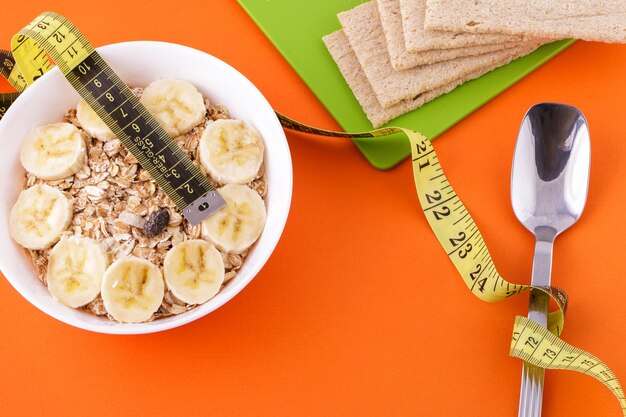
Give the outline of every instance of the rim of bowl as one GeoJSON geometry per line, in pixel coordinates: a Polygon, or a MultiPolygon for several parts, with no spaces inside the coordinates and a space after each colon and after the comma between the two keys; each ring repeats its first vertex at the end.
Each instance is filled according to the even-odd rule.
{"type": "MultiPolygon", "coordinates": [[[[228,287],[228,296],[221,298],[214,298],[199,306],[180,315],[171,316],[177,320],[164,319],[151,322],[148,327],[143,323],[122,323],[97,325],[92,323],[72,320],[66,316],[59,316],[56,312],[38,304],[36,300],[25,295],[22,290],[30,284],[8,276],[5,272],[5,262],[0,256],[0,268],[7,280],[21,296],[38,309],[57,320],[72,326],[98,333],[128,335],[156,333],[182,326],[203,317],[219,308],[237,295],[261,270],[273,252],[281,237],[289,214],[291,204],[293,184],[293,172],[291,156],[287,140],[281,124],[276,116],[272,107],[265,97],[255,85],[236,69],[218,58],[205,52],[186,46],[173,43],[157,41],[131,41],[111,44],[95,48],[99,52],[106,52],[122,48],[158,47],[165,49],[178,49],[197,56],[203,60],[211,61],[211,65],[221,67],[220,71],[230,72],[237,82],[246,85],[260,100],[267,111],[271,112],[271,123],[279,134],[272,139],[277,141],[286,157],[284,161],[288,169],[287,187],[281,191],[285,197],[286,204],[277,208],[278,223],[275,228],[273,239],[266,243],[267,250],[263,253],[257,266],[250,270],[248,276],[228,287]]],[[[22,102],[39,93],[39,89],[36,83],[23,92],[10,107],[7,112],[16,111],[22,106],[22,102]]],[[[41,76],[41,81],[56,76],[63,76],[57,66],[41,76]]]]}

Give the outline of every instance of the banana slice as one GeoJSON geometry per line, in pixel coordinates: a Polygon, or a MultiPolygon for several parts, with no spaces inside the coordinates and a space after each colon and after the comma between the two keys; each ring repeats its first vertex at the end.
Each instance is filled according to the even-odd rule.
{"type": "Polygon", "coordinates": [[[46,180],[52,180],[61,179],[73,175],[81,169],[86,160],[86,146],[80,132],[74,125],[67,123],[56,123],[35,128],[31,131],[21,145],[20,160],[25,169],[37,177],[46,180]]]}
{"type": "Polygon", "coordinates": [[[202,236],[217,246],[221,250],[232,253],[241,253],[255,242],[262,232],[266,218],[265,204],[260,195],[246,185],[230,184],[217,190],[226,202],[226,206],[202,222],[202,236]]]}
{"type": "Polygon", "coordinates": [[[164,275],[166,284],[175,297],[189,304],[202,304],[218,293],[224,280],[225,273],[223,260],[219,251],[211,244],[203,240],[191,240],[178,244],[169,250],[164,260],[164,275]]]}
{"type": "Polygon", "coordinates": [[[9,218],[9,228],[12,238],[23,247],[34,250],[45,249],[49,247],[59,239],[60,235],[70,224],[73,214],[73,205],[71,200],[66,197],[64,193],[57,189],[44,184],[39,184],[31,187],[21,192],[16,203],[11,210],[9,218]]]}
{"type": "Polygon", "coordinates": [[[57,243],[50,252],[48,262],[46,278],[48,290],[55,299],[64,305],[75,308],[80,307],[94,300],[100,292],[102,279],[109,262],[107,254],[101,244],[91,238],[73,236],[57,243]]]}
{"type": "Polygon", "coordinates": [[[264,146],[260,133],[253,127],[241,120],[230,120],[222,119],[208,125],[203,133],[199,145],[199,157],[202,164],[213,179],[222,184],[228,184],[232,183],[243,184],[251,182],[256,176],[263,160],[264,146]]]}
{"type": "Polygon", "coordinates": [[[105,142],[115,139],[116,136],[99,116],[95,112],[85,100],[81,99],[76,108],[76,116],[83,129],[91,136],[105,142]]]}
{"type": "Polygon", "coordinates": [[[128,257],[116,261],[108,267],[104,274],[101,289],[102,300],[107,311],[116,321],[127,323],[134,323],[143,322],[151,318],[161,305],[164,294],[164,282],[159,268],[154,264],[144,259],[136,257],[128,257]]]}
{"type": "Polygon", "coordinates": [[[206,113],[206,109],[203,97],[193,85],[188,82],[182,80],[168,79],[162,79],[153,82],[144,89],[140,99],[141,102],[147,109],[157,120],[171,137],[176,137],[188,132],[203,121],[206,113]]]}

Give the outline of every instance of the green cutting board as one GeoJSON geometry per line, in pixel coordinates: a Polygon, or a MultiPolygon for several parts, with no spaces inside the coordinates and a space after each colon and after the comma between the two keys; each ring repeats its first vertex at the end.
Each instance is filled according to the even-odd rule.
{"type": "MultiPolygon", "coordinates": [[[[340,28],[336,15],[342,11],[349,10],[365,0],[237,0],[278,49],[345,131],[353,132],[368,131],[373,128],[342,76],[322,41],[322,37],[340,28]]],[[[573,43],[573,40],[564,40],[545,45],[533,53],[460,86],[451,92],[391,121],[388,125],[398,126],[416,130],[433,139],[440,135],[494,97],[524,77],[573,43]]],[[[407,157],[410,152],[407,140],[398,136],[382,142],[355,139],[355,144],[375,168],[389,169],[407,157]]]]}

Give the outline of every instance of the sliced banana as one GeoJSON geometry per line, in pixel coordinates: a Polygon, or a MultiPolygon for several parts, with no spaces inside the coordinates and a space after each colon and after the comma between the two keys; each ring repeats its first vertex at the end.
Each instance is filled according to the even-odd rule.
{"type": "Polygon", "coordinates": [[[140,99],[141,102],[147,109],[157,120],[171,137],[175,137],[187,133],[203,121],[206,113],[206,109],[202,94],[190,83],[182,80],[170,79],[163,79],[152,82],[144,89],[140,99]]]}
{"type": "Polygon", "coordinates": [[[213,179],[222,184],[245,184],[251,182],[256,176],[263,161],[264,145],[260,133],[252,126],[241,120],[232,120],[222,119],[209,124],[204,131],[199,144],[199,157],[202,164],[213,179]]]}
{"type": "Polygon", "coordinates": [[[74,125],[67,123],[55,123],[33,129],[27,136],[21,145],[20,159],[23,166],[27,171],[39,178],[47,180],[53,180],[65,178],[74,174],[80,170],[86,161],[86,146],[79,130],[74,125]]]}
{"type": "Polygon", "coordinates": [[[202,223],[202,236],[217,246],[221,250],[231,253],[241,253],[255,242],[262,232],[266,218],[265,204],[260,195],[246,185],[230,184],[218,189],[219,194],[225,199],[226,206],[206,219],[202,223]]]}
{"type": "Polygon", "coordinates": [[[219,251],[211,244],[203,240],[189,240],[175,246],[169,250],[164,260],[164,275],[167,286],[174,296],[188,304],[201,304],[210,299],[218,293],[224,280],[225,273],[223,260],[219,251]]]}
{"type": "Polygon", "coordinates": [[[104,305],[108,313],[117,321],[127,323],[135,323],[147,321],[158,309],[162,302],[164,294],[164,282],[159,268],[154,264],[144,259],[136,257],[128,257],[116,261],[107,268],[102,281],[101,294],[104,305]]]}
{"type": "Polygon", "coordinates": [[[76,116],[81,126],[90,136],[106,142],[115,139],[116,136],[99,116],[95,112],[85,100],[81,99],[76,108],[76,116]]]}
{"type": "Polygon", "coordinates": [[[48,290],[55,299],[64,305],[75,308],[80,307],[94,300],[100,292],[102,279],[109,262],[106,250],[95,240],[85,237],[72,236],[57,243],[49,253],[46,277],[48,290]]]}
{"type": "Polygon", "coordinates": [[[12,238],[23,247],[34,250],[45,249],[49,247],[59,239],[60,235],[70,224],[73,214],[73,205],[71,200],[60,190],[44,184],[39,184],[22,191],[11,210],[9,218],[9,227],[12,238]]]}

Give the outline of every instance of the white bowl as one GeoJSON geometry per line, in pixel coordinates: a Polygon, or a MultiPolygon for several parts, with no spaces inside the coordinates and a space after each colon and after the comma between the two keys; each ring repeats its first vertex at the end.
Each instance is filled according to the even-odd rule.
{"type": "Polygon", "coordinates": [[[265,144],[265,166],[268,180],[267,219],[264,231],[250,252],[238,274],[211,300],[186,313],[146,323],[134,324],[121,324],[79,310],[66,307],[55,301],[39,280],[28,255],[9,235],[9,213],[21,189],[22,168],[19,161],[20,142],[32,128],[46,124],[61,121],[67,109],[75,107],[80,98],[57,68],[48,72],[18,98],[0,122],[0,137],[2,144],[0,161],[0,269],[16,290],[36,307],[58,320],[77,327],[97,332],[116,334],[136,334],[156,332],[176,327],[193,321],[220,307],[245,287],[261,269],[273,251],[281,235],[289,212],[292,190],[292,168],[290,154],[284,133],[270,105],[254,85],[237,71],[222,61],[203,52],[179,45],[157,42],[127,42],[102,47],[97,50],[122,79],[130,85],[143,86],[159,78],[177,78],[189,81],[213,102],[225,105],[233,117],[242,119],[256,127],[263,136],[265,144]]]}

